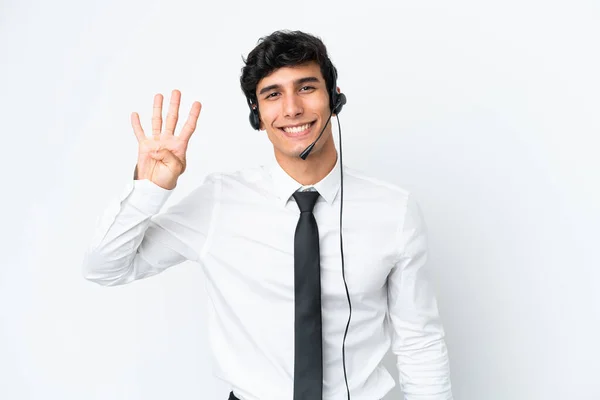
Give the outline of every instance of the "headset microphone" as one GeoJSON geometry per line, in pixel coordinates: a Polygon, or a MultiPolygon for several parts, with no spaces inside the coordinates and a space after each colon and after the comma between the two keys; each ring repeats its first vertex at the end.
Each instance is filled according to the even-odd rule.
{"type": "Polygon", "coordinates": [[[332,114],[331,112],[330,115],[325,125],[319,135],[315,140],[315,141],[308,146],[308,147],[298,156],[304,160],[306,160],[306,159],[312,150],[314,146],[321,137],[331,118],[332,114]]]}
{"type": "Polygon", "coordinates": [[[337,94],[336,98],[336,102],[332,109],[327,121],[319,135],[314,142],[309,145],[300,155],[303,160],[307,160],[306,159],[317,142],[321,137],[334,112],[337,114],[341,109],[346,102],[346,97],[342,92],[341,94],[337,94]]]}

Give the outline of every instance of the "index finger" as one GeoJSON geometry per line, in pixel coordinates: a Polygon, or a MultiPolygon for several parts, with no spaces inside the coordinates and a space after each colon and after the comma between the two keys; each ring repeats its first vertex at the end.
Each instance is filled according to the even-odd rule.
{"type": "Polygon", "coordinates": [[[195,130],[197,125],[197,121],[202,107],[201,102],[195,101],[192,105],[191,109],[186,122],[182,129],[182,130],[179,136],[181,140],[189,141],[192,134],[195,130]]]}
{"type": "Polygon", "coordinates": [[[135,135],[140,143],[146,139],[145,134],[143,130],[140,122],[139,115],[136,111],[131,114],[131,122],[135,135]]]}

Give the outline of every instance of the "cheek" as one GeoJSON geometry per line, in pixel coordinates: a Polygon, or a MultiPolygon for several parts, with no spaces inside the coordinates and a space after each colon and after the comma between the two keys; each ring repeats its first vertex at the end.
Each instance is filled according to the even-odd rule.
{"type": "Polygon", "coordinates": [[[263,124],[263,128],[270,127],[276,117],[275,113],[273,111],[272,106],[271,108],[267,107],[262,107],[260,110],[259,115],[261,123],[263,124]]]}
{"type": "Polygon", "coordinates": [[[318,113],[326,119],[329,115],[330,110],[329,107],[329,102],[327,97],[322,97],[318,98],[315,98],[306,105],[315,113],[318,113]]]}

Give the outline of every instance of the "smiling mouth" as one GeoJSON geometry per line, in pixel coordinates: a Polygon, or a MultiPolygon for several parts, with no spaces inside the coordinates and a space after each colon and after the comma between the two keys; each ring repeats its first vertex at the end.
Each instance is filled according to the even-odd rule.
{"type": "Polygon", "coordinates": [[[286,134],[288,135],[297,136],[307,133],[313,125],[314,125],[315,121],[309,123],[298,126],[291,127],[279,128],[281,130],[286,134]]]}

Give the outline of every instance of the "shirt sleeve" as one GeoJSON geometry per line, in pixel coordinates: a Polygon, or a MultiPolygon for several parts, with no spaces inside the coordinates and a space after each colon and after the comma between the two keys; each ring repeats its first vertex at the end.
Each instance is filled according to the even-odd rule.
{"type": "Polygon", "coordinates": [[[427,246],[426,228],[420,208],[413,198],[409,196],[406,204],[405,215],[399,230],[400,246],[400,255],[388,278],[388,299],[389,315],[392,328],[392,351],[396,355],[400,386],[405,396],[405,400],[452,400],[450,375],[448,354],[444,338],[444,330],[438,309],[437,302],[433,289],[426,276],[427,246]]]}
{"type": "Polygon", "coordinates": [[[104,286],[111,286],[124,284],[160,273],[170,267],[181,263],[187,260],[200,261],[201,253],[208,236],[213,210],[216,203],[216,182],[213,175],[208,175],[203,183],[180,201],[163,212],[160,212],[173,190],[164,189],[148,180],[135,180],[129,183],[119,198],[108,206],[98,220],[92,240],[85,252],[82,268],[84,278],[104,286]]]}

